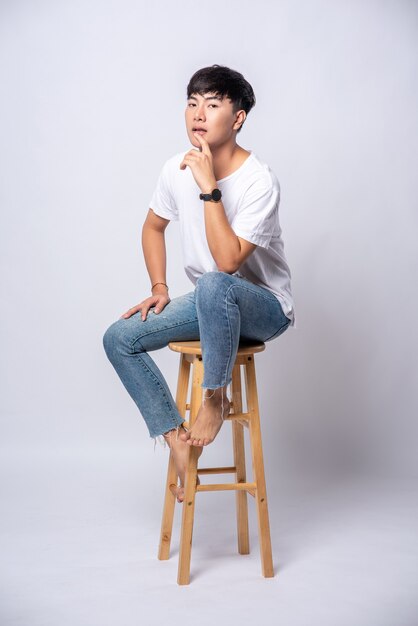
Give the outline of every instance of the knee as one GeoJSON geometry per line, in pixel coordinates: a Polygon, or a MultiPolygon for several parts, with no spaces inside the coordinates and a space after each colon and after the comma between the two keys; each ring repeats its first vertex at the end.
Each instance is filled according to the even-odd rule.
{"type": "Polygon", "coordinates": [[[200,275],[196,285],[196,296],[199,297],[205,296],[212,298],[219,296],[220,291],[224,289],[230,284],[230,274],[220,271],[212,271],[204,273],[201,277],[200,275]]]}
{"type": "Polygon", "coordinates": [[[112,324],[105,332],[103,336],[103,346],[107,356],[110,361],[114,361],[117,355],[121,354],[126,347],[126,340],[122,331],[122,326],[120,322],[123,322],[123,320],[118,320],[112,324]]]}

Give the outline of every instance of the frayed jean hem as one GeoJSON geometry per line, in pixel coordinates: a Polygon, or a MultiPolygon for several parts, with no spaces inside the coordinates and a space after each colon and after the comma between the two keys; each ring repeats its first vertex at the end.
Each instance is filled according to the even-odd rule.
{"type": "Polygon", "coordinates": [[[175,427],[171,428],[163,433],[162,433],[155,435],[150,435],[150,438],[154,439],[154,454],[155,452],[157,440],[162,447],[166,448],[167,446],[167,442],[164,436],[164,434],[168,433],[172,433],[171,437],[174,433],[174,429],[176,432],[176,441],[178,438],[179,430],[185,420],[182,421],[182,422],[175,427]]]}
{"type": "Polygon", "coordinates": [[[201,387],[203,389],[211,389],[211,390],[229,386],[232,382],[232,376],[227,383],[220,384],[210,385],[212,384],[206,385],[202,384],[201,387]]]}

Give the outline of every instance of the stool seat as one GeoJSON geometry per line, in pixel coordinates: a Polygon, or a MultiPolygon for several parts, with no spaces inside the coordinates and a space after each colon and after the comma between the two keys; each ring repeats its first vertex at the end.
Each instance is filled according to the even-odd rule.
{"type": "MultiPolygon", "coordinates": [[[[201,355],[202,353],[201,345],[199,340],[195,341],[186,341],[170,342],[167,347],[176,352],[194,355],[201,355]]],[[[237,356],[239,356],[261,352],[265,350],[265,342],[240,342],[238,349],[237,356]]]]}
{"type": "MultiPolygon", "coordinates": [[[[185,476],[183,505],[177,581],[179,585],[187,585],[190,581],[190,566],[195,502],[197,493],[228,490],[235,491],[238,550],[239,554],[250,554],[247,495],[254,497],[257,514],[259,543],[263,577],[274,577],[262,443],[254,358],[255,354],[265,350],[265,343],[256,341],[240,341],[232,372],[230,410],[224,421],[231,423],[234,465],[216,467],[198,468],[198,447],[190,446],[185,476]],[[197,484],[197,476],[214,474],[235,474],[235,483],[197,484]],[[247,481],[246,473],[244,429],[249,431],[253,477],[253,481],[247,481]],[[243,398],[241,378],[241,366],[244,370],[244,384],[247,410],[243,412],[243,398]]],[[[197,341],[173,341],[168,344],[170,349],[180,354],[180,361],[177,388],[176,402],[180,415],[184,418],[189,410],[189,421],[184,420],[184,427],[192,428],[202,402],[204,370],[201,343],[197,341]],[[190,401],[187,401],[191,379],[190,401]]],[[[169,558],[178,477],[171,449],[167,474],[158,558],[163,561],[169,558]]]]}

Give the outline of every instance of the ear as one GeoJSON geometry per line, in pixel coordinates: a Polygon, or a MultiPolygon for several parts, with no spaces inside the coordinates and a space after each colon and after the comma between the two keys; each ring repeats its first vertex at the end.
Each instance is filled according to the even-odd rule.
{"type": "Polygon", "coordinates": [[[236,130],[240,129],[244,122],[246,118],[246,113],[244,110],[240,110],[237,114],[237,118],[235,123],[234,124],[233,129],[236,130]]]}

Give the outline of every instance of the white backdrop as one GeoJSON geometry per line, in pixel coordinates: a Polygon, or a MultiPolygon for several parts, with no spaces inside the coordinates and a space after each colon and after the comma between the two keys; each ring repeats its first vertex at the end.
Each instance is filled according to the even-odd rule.
{"type": "MultiPolygon", "coordinates": [[[[138,624],[185,623],[187,614],[201,626],[270,623],[272,613],[285,626],[391,626],[416,625],[418,428],[417,423],[417,216],[418,4],[409,0],[279,1],[144,2],[131,0],[0,1],[0,141],[1,273],[0,540],[2,557],[0,611],[1,626],[106,626],[138,624]],[[217,62],[242,72],[253,86],[257,101],[237,139],[244,148],[254,150],[278,175],[282,193],[280,212],[287,257],[291,268],[297,323],[256,358],[275,574],[271,580],[261,577],[254,506],[249,505],[252,554],[237,555],[234,501],[229,491],[198,499],[193,540],[192,579],[180,602],[176,580],[179,528],[173,534],[174,559],[162,562],[156,558],[168,454],[157,445],[155,452],[146,425],[106,357],[101,341],[106,328],[124,312],[149,294],[150,285],[141,249],[141,229],[162,164],[174,153],[190,148],[184,124],[186,85],[195,70],[217,62]]],[[[176,223],[167,228],[168,282],[172,298],[193,289],[184,272],[176,223]]],[[[224,427],[202,456],[203,466],[231,464],[230,431],[224,427]]],[[[152,354],[175,394],[178,357],[167,348],[152,354]]]]}
{"type": "MultiPolygon", "coordinates": [[[[241,71],[253,86],[258,101],[237,140],[245,149],[253,149],[277,173],[282,189],[281,216],[286,252],[291,269],[298,328],[289,330],[256,359],[267,457],[281,471],[357,470],[401,475],[418,473],[416,288],[417,254],[417,5],[412,2],[259,2],[255,13],[252,1],[203,4],[192,2],[146,4],[134,2],[1,2],[0,44],[2,61],[0,78],[2,259],[1,386],[1,442],[6,449],[134,446],[149,459],[153,444],[142,418],[105,357],[101,336],[113,320],[149,294],[149,282],[140,245],[141,229],[161,166],[175,152],[189,148],[184,122],[185,88],[194,70],[217,62],[241,71]]],[[[183,270],[176,223],[167,228],[168,278],[172,298],[193,289],[183,270]]],[[[177,356],[166,349],[153,354],[175,393],[177,356]]]]}

